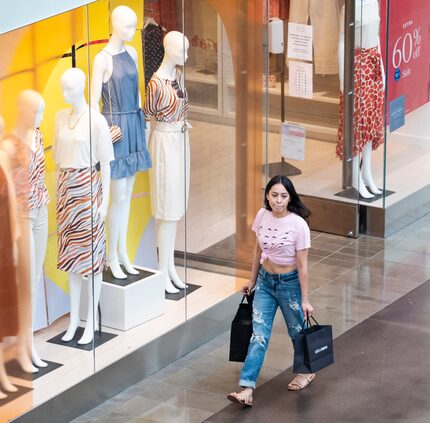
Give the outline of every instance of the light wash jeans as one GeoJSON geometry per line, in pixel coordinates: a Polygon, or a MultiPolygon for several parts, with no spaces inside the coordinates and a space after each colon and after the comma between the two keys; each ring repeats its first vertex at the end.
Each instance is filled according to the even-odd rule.
{"type": "Polygon", "coordinates": [[[258,274],[253,305],[253,332],[245,361],[241,372],[239,386],[245,387],[255,388],[258,376],[261,369],[271,334],[273,322],[278,306],[280,307],[287,326],[289,335],[293,342],[297,335],[301,331],[304,321],[304,317],[301,305],[301,290],[297,270],[284,274],[274,274],[267,272],[262,266],[258,274]]]}

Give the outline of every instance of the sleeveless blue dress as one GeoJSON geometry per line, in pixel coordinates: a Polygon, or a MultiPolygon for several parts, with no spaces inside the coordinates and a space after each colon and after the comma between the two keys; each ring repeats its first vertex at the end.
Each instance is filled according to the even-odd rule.
{"type": "MultiPolygon", "coordinates": [[[[102,112],[107,121],[109,126],[113,124],[120,126],[122,133],[122,141],[113,144],[115,160],[110,163],[111,167],[111,179],[118,179],[134,175],[138,171],[144,171],[151,167],[151,159],[146,145],[145,134],[145,123],[143,111],[139,106],[139,98],[138,71],[135,62],[128,52],[124,51],[122,53],[111,55],[113,67],[112,74],[108,82],[102,84],[102,101],[103,105],[102,112]],[[112,121],[111,118],[111,109],[112,111],[112,121]]],[[[111,54],[103,50],[102,53],[111,54]]]]}

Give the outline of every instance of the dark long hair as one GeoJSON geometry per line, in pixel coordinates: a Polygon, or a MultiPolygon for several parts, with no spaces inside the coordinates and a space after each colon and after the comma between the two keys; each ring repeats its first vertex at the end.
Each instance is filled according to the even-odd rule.
{"type": "Polygon", "coordinates": [[[270,179],[265,189],[264,202],[264,206],[267,210],[272,211],[267,197],[271,188],[275,185],[281,183],[285,188],[290,196],[290,200],[287,207],[288,210],[300,216],[307,221],[311,213],[310,211],[302,202],[294,187],[293,183],[291,181],[288,177],[281,175],[276,175],[270,179]]]}

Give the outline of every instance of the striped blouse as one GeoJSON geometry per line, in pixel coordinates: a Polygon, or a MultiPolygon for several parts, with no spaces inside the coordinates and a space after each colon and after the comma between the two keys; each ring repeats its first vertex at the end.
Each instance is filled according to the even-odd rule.
{"type": "Polygon", "coordinates": [[[38,208],[43,206],[49,203],[49,196],[47,188],[45,184],[45,166],[44,147],[42,135],[38,129],[34,129],[34,150],[32,153],[30,160],[29,187],[29,209],[38,208]]]}
{"type": "Polygon", "coordinates": [[[180,71],[176,70],[176,80],[162,79],[154,73],[148,84],[147,88],[145,104],[143,109],[146,120],[150,120],[153,116],[157,122],[174,123],[186,120],[188,109],[188,96],[184,84],[182,75],[180,71]]]}

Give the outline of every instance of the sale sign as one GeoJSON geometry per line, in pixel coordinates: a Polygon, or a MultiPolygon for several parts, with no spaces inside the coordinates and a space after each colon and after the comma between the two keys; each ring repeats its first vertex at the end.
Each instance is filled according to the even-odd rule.
{"type": "Polygon", "coordinates": [[[382,55],[386,60],[385,67],[387,74],[388,102],[405,95],[405,113],[409,113],[429,101],[430,75],[430,0],[380,0],[381,16],[381,26],[380,35],[382,55]],[[386,9],[389,4],[389,10],[386,9]]]}

